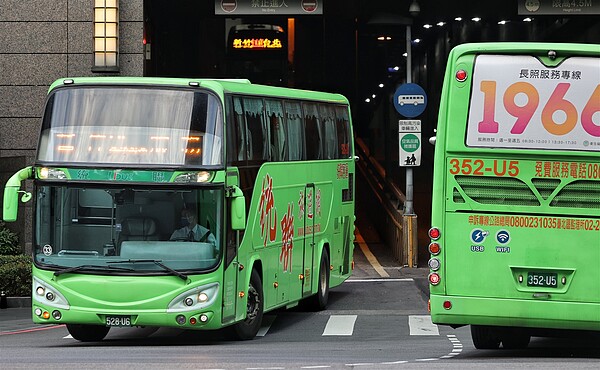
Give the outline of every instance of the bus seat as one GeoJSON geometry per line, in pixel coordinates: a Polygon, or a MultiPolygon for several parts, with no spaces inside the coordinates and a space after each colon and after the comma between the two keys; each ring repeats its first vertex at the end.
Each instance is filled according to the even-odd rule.
{"type": "Polygon", "coordinates": [[[156,223],[154,219],[145,217],[131,217],[123,220],[121,224],[121,231],[119,237],[119,245],[121,245],[122,241],[128,240],[132,241],[148,241],[159,240],[156,223]]]}

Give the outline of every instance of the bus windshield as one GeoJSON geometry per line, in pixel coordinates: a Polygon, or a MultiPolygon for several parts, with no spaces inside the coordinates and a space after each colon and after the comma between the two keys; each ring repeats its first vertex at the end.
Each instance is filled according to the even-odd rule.
{"type": "Polygon", "coordinates": [[[223,129],[221,105],[217,97],[205,91],[162,88],[85,86],[58,89],[49,96],[44,115],[37,159],[39,163],[66,164],[105,164],[126,166],[142,165],[151,167],[180,166],[194,167],[223,166],[222,135],[223,129]]]}
{"type": "Polygon", "coordinates": [[[223,192],[221,188],[201,189],[176,188],[159,190],[140,187],[103,188],[62,185],[58,186],[40,186],[37,196],[35,245],[34,249],[35,263],[41,268],[89,270],[103,274],[162,272],[169,271],[209,270],[217,266],[221,252],[221,235],[223,192]]]}

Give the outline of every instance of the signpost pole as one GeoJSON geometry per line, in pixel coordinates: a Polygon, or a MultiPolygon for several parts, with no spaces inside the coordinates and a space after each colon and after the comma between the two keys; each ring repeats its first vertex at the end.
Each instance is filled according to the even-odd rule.
{"type": "MultiPolygon", "coordinates": [[[[409,268],[416,267],[417,255],[416,251],[417,241],[417,217],[414,212],[413,203],[413,172],[412,167],[406,167],[406,198],[403,219],[403,236],[407,260],[409,268]]],[[[409,23],[406,27],[406,48],[407,52],[406,71],[406,84],[412,83],[412,60],[411,51],[412,45],[411,26],[409,23]]]]}

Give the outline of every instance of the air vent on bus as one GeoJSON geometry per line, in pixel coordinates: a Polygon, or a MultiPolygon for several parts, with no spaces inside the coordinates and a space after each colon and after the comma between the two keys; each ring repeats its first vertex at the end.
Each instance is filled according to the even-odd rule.
{"type": "Polygon", "coordinates": [[[566,185],[551,201],[550,205],[554,207],[590,208],[600,209],[600,182],[596,181],[582,180],[578,180],[566,185]]]}
{"type": "Polygon", "coordinates": [[[531,180],[533,184],[543,198],[547,200],[554,190],[558,187],[560,183],[560,179],[545,179],[535,178],[531,180]]]}
{"type": "Polygon", "coordinates": [[[522,181],[516,178],[500,177],[464,176],[455,176],[455,180],[462,189],[466,195],[474,201],[483,204],[499,204],[529,206],[540,206],[540,203],[530,188],[522,181]]]}
{"type": "Polygon", "coordinates": [[[454,188],[453,191],[453,199],[454,203],[465,203],[465,201],[461,194],[460,193],[457,188],[454,188]]]}

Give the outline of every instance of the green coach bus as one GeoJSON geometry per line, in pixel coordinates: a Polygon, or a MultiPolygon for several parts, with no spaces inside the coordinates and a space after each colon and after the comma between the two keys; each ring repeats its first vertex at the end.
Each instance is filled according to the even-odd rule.
{"type": "Polygon", "coordinates": [[[528,346],[531,336],[558,332],[562,329],[600,331],[600,44],[483,43],[458,45],[450,53],[445,76],[438,120],[435,148],[430,255],[430,308],[433,323],[454,326],[470,325],[475,348],[523,348],[528,346]]]}
{"type": "Polygon", "coordinates": [[[19,198],[23,203],[33,198],[33,272],[32,313],[35,324],[65,324],[73,338],[82,341],[101,341],[113,326],[167,326],[188,329],[217,329],[228,326],[241,339],[252,339],[260,329],[263,312],[296,305],[304,298],[314,309],[323,309],[327,305],[329,288],[340,285],[352,273],[354,224],[354,151],[350,109],[347,99],[337,94],[255,85],[246,80],[221,80],[127,77],[82,78],[56,80],[50,87],[42,119],[38,150],[34,165],[20,170],[5,184],[3,220],[16,220],[19,198]],[[33,179],[33,192],[20,190],[25,179],[33,179]]]}

